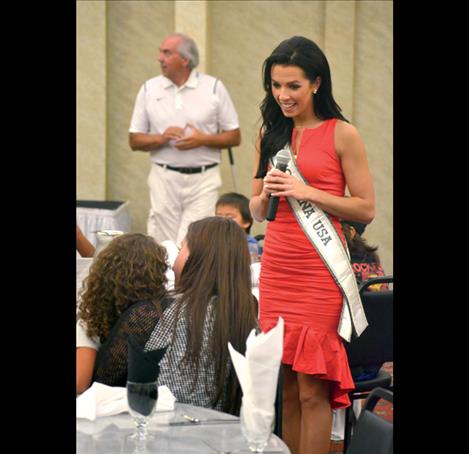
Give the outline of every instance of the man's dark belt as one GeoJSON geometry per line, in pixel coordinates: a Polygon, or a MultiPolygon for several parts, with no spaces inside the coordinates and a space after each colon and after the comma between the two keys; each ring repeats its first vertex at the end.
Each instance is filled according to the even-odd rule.
{"type": "Polygon", "coordinates": [[[218,165],[218,163],[215,163],[204,166],[198,167],[174,167],[169,165],[157,163],[154,163],[159,166],[164,167],[163,168],[179,172],[185,174],[192,174],[204,172],[204,171],[214,167],[218,165]]]}

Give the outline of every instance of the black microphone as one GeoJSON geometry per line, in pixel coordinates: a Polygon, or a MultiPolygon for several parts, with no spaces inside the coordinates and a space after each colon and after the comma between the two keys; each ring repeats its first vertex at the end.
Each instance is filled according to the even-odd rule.
{"type": "MultiPolygon", "coordinates": [[[[290,160],[290,154],[287,148],[282,148],[276,155],[276,164],[275,168],[281,171],[285,172],[288,164],[290,160]]],[[[279,202],[279,197],[270,195],[267,212],[266,218],[269,222],[275,220],[277,210],[279,202]]]]}

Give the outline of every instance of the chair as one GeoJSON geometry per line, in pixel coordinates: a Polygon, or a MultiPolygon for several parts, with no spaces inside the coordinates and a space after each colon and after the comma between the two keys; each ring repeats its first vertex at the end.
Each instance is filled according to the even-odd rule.
{"type": "MultiPolygon", "coordinates": [[[[154,301],[141,301],[131,305],[119,318],[111,330],[107,338],[101,346],[97,354],[93,375],[93,381],[99,382],[111,386],[116,386],[125,387],[127,382],[128,346],[127,342],[130,335],[134,337],[135,341],[143,348],[150,337],[160,316],[154,301]]],[[[161,305],[163,310],[171,303],[172,299],[170,296],[165,296],[161,301],[161,305]]]]}
{"type": "Polygon", "coordinates": [[[364,406],[356,424],[355,430],[349,446],[347,450],[344,449],[345,454],[393,454],[393,423],[385,420],[372,411],[381,398],[393,404],[393,392],[379,387],[369,393],[364,406]]]}
{"type": "MultiPolygon", "coordinates": [[[[378,291],[365,291],[371,285],[383,283],[393,283],[393,276],[383,276],[366,280],[359,289],[363,306],[368,322],[368,326],[360,337],[344,344],[348,356],[349,366],[354,367],[361,366],[365,367],[383,363],[393,361],[393,289],[378,291]]],[[[392,390],[392,378],[390,374],[381,369],[376,377],[361,381],[355,381],[355,389],[349,395],[351,401],[366,398],[372,390],[379,387],[392,390]]],[[[356,417],[351,405],[346,409],[344,439],[344,453],[347,451],[353,429],[356,423],[356,417]]]]}

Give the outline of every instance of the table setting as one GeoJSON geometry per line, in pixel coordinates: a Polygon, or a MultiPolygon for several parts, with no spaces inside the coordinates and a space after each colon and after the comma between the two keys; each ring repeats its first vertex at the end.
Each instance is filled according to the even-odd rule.
{"type": "MultiPolygon", "coordinates": [[[[156,385],[159,372],[158,363],[164,353],[164,349],[146,352],[130,337],[128,347],[128,379],[126,387],[112,387],[96,382],[87,390],[77,397],[77,454],[111,454],[192,453],[241,454],[255,452],[289,454],[289,450],[283,441],[272,433],[273,414],[269,413],[274,397],[264,395],[258,401],[250,395],[250,391],[243,378],[242,387],[244,382],[243,394],[248,397],[243,400],[245,415],[240,417],[210,409],[177,402],[169,387],[156,385]],[[266,423],[269,431],[267,438],[262,432],[262,446],[255,451],[249,438],[259,427],[259,421],[266,423]],[[266,404],[261,410],[261,415],[268,408],[266,419],[257,412],[252,416],[254,409],[248,407],[248,402],[266,404]],[[247,425],[242,419],[247,419],[247,425]]],[[[252,334],[247,352],[248,360],[263,359],[258,350],[271,349],[280,331],[274,328],[266,339],[252,334]]],[[[263,369],[256,377],[265,379],[273,371],[267,372],[263,369]]],[[[269,389],[276,386],[271,378],[269,389]]],[[[274,374],[278,377],[278,365],[274,374]]],[[[283,321],[280,329],[283,334],[283,321]]]]}

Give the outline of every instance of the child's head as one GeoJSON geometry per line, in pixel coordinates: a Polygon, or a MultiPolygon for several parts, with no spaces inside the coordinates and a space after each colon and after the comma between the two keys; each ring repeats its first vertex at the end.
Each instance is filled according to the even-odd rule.
{"type": "Polygon", "coordinates": [[[346,220],[342,220],[342,226],[344,226],[344,223],[351,233],[352,238],[357,234],[361,236],[364,232],[366,228],[367,225],[363,223],[352,221],[346,220]]]}
{"type": "Polygon", "coordinates": [[[346,220],[341,221],[342,228],[349,250],[352,255],[360,255],[367,254],[371,255],[378,264],[380,263],[379,257],[376,251],[377,251],[378,247],[376,246],[372,246],[367,243],[366,239],[361,236],[365,230],[367,224],[346,220]]]}
{"type": "Polygon", "coordinates": [[[166,262],[167,256],[165,248],[157,243],[151,236],[138,233],[126,233],[115,238],[97,255],[91,267],[88,275],[80,292],[79,316],[86,324],[89,337],[98,336],[102,342],[107,338],[116,320],[133,304],[145,300],[158,302],[166,292],[167,279],[166,274],[168,267],[166,262]]]}
{"type": "MultiPolygon", "coordinates": [[[[221,216],[212,216],[195,221],[190,224],[185,238],[182,243],[181,249],[173,267],[176,277],[176,284],[187,282],[191,285],[202,285],[202,281],[210,282],[219,292],[222,280],[232,279],[237,280],[244,271],[250,284],[250,261],[245,234],[241,227],[232,219],[221,216]]],[[[206,283],[203,288],[210,287],[206,283]]]]}
{"type": "Polygon", "coordinates": [[[226,217],[232,219],[245,230],[245,232],[249,235],[253,220],[249,207],[249,199],[243,195],[235,192],[229,192],[231,193],[226,193],[220,196],[216,203],[215,211],[217,216],[226,217]]]}

